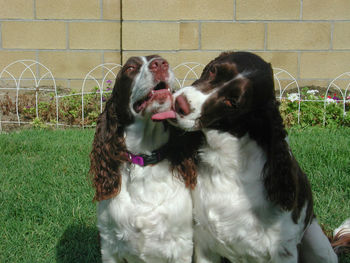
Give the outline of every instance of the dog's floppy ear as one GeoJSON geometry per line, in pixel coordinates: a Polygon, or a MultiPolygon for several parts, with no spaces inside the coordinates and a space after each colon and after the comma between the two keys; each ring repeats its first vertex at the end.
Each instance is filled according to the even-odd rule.
{"type": "Polygon", "coordinates": [[[168,142],[167,157],[171,164],[171,168],[174,173],[176,171],[180,178],[184,181],[185,185],[191,189],[194,189],[197,183],[197,167],[199,160],[198,154],[198,150],[204,139],[204,135],[201,131],[191,132],[185,132],[176,127],[170,126],[170,137],[168,142]]]}
{"type": "Polygon", "coordinates": [[[96,188],[94,200],[99,201],[111,198],[119,193],[121,185],[121,180],[120,167],[122,163],[126,161],[126,148],[124,140],[123,131],[122,127],[118,124],[118,120],[116,112],[116,104],[112,97],[107,102],[104,110],[100,115],[97,124],[92,150],[90,154],[90,172],[93,176],[93,186],[96,188]]]}
{"type": "Polygon", "coordinates": [[[271,201],[280,206],[285,210],[292,210],[298,205],[297,201],[298,195],[299,176],[298,174],[300,170],[291,153],[287,141],[286,142],[287,133],[284,128],[283,121],[278,110],[278,104],[275,100],[266,113],[264,119],[266,123],[263,146],[267,155],[267,161],[263,170],[264,182],[268,197],[271,201]]]}

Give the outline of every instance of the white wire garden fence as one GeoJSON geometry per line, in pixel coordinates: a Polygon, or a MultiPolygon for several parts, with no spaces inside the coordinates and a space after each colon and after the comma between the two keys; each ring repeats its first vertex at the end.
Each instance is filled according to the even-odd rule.
{"type": "MultiPolygon", "coordinates": [[[[80,91],[69,92],[57,86],[53,73],[42,63],[32,60],[18,60],[7,65],[0,73],[0,132],[5,125],[17,126],[42,124],[60,127],[89,127],[94,126],[98,114],[102,112],[106,98],[112,90],[113,84],[121,65],[113,63],[100,64],[93,68],[85,75],[80,91]]],[[[303,109],[302,105],[306,103],[320,103],[323,116],[323,125],[326,125],[326,107],[331,103],[336,103],[342,106],[342,117],[344,118],[349,110],[348,106],[350,101],[349,93],[350,81],[350,72],[342,73],[330,82],[323,95],[317,94],[318,90],[302,89],[293,75],[281,68],[274,68],[274,76],[276,88],[276,96],[281,101],[288,101],[296,104],[297,123],[301,122],[300,118],[303,109]],[[330,93],[337,90],[337,95],[330,93]]],[[[205,65],[195,62],[185,62],[173,67],[175,82],[175,90],[190,84],[199,77],[205,65]]]]}

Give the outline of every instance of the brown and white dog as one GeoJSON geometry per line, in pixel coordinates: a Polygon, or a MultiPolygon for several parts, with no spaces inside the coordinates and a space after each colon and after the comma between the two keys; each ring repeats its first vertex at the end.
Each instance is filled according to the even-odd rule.
{"type": "Polygon", "coordinates": [[[200,130],[204,133],[206,141],[199,149],[201,161],[198,170],[197,186],[192,192],[196,225],[194,234],[195,248],[195,263],[220,262],[222,256],[233,262],[269,262],[282,263],[298,261],[298,248],[304,233],[314,218],[312,195],[308,180],[295,159],[285,139],[287,135],[278,108],[279,103],[275,100],[273,74],[271,65],[252,53],[242,52],[222,53],[206,66],[200,78],[191,85],[174,93],[176,120],[172,121],[176,126],[188,131],[196,131],[200,130]]]}
{"type": "Polygon", "coordinates": [[[143,262],[164,263],[191,263],[193,248],[192,203],[188,186],[194,183],[191,177],[195,178],[195,164],[189,141],[195,150],[198,136],[190,137],[184,137],[166,123],[158,121],[172,116],[172,96],[171,92],[174,76],[166,60],[158,56],[131,57],[118,73],[111,98],[107,101],[105,109],[99,117],[93,144],[93,148],[90,155],[91,163],[90,171],[93,175],[93,183],[96,190],[95,195],[95,200],[99,201],[97,210],[98,220],[98,227],[101,239],[101,250],[103,262],[118,262],[139,263],[143,262]],[[183,183],[183,177],[188,181],[183,183]]]}

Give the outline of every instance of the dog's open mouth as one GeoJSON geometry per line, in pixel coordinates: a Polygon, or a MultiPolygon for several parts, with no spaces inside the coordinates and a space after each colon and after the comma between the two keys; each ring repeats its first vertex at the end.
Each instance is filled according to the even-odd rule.
{"type": "MultiPolygon", "coordinates": [[[[172,94],[167,83],[163,81],[160,81],[147,95],[147,96],[140,100],[134,103],[133,107],[136,113],[137,112],[138,113],[146,109],[151,103],[156,102],[160,104],[162,104],[166,102],[167,101],[172,101],[172,94]]],[[[171,110],[170,111],[162,112],[155,112],[153,116],[152,117],[153,120],[161,120],[167,118],[171,118],[173,114],[171,110]]]]}
{"type": "Polygon", "coordinates": [[[149,103],[150,102],[154,100],[158,97],[163,94],[163,96],[169,94],[171,95],[171,93],[165,82],[159,82],[147,95],[147,96],[140,100],[135,102],[133,106],[135,111],[138,113],[145,109],[149,103]]]}

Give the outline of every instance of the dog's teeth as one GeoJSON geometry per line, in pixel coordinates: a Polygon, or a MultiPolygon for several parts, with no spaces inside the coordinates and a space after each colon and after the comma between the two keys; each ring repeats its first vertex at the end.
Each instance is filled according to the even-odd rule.
{"type": "Polygon", "coordinates": [[[152,96],[155,92],[153,89],[151,92],[152,96]]]}

